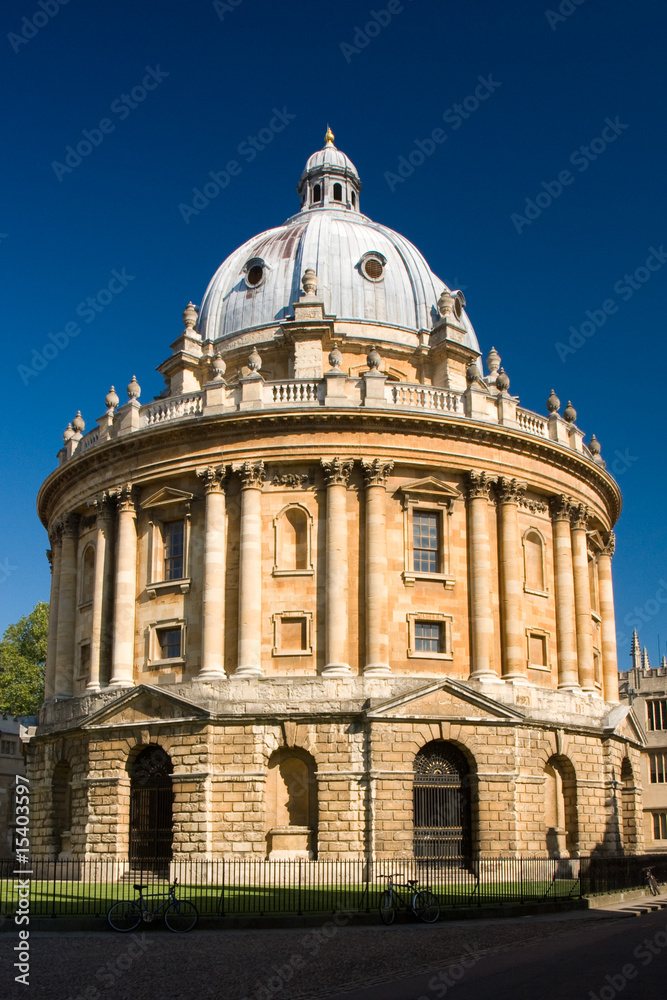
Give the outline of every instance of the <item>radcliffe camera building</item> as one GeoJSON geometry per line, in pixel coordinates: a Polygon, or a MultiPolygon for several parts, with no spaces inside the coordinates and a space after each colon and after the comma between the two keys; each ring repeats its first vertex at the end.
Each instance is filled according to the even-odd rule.
{"type": "Polygon", "coordinates": [[[559,856],[644,849],[639,763],[642,738],[630,710],[619,705],[612,579],[613,529],[622,501],[593,436],[586,443],[573,407],[549,395],[547,417],[522,409],[493,346],[483,360],[462,292],[446,287],[408,239],[362,215],[358,172],[328,131],[324,147],[309,158],[298,184],[299,210],[282,225],[254,237],[227,257],[212,278],[199,309],[189,303],[183,315],[184,328],[159,368],[167,386],[161,397],[146,403],[133,376],[123,405],[112,387],[104,413],[88,433],[79,413],[67,428],[58,466],[41,487],[37,508],[49,535],[52,583],[46,699],[28,747],[33,851],[46,858],[400,858],[525,853],[559,856]]]}

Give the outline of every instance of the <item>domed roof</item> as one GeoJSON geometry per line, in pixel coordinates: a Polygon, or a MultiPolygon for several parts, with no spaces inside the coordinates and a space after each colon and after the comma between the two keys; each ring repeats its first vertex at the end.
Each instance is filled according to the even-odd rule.
{"type": "MultiPolygon", "coordinates": [[[[348,157],[333,146],[333,135],[328,131],[326,146],[309,158],[299,185],[302,202],[301,211],[281,225],[251,238],[224,261],[211,280],[200,308],[198,327],[201,338],[216,341],[230,337],[248,329],[274,325],[293,316],[292,305],[302,295],[301,280],[306,269],[314,270],[318,278],[317,298],[323,300],[326,314],[335,316],[338,322],[376,324],[415,332],[432,328],[439,318],[437,304],[446,284],[431,271],[422,254],[403,236],[358,212],[359,175],[348,157]],[[343,184],[340,171],[347,178],[343,184]]],[[[478,340],[464,311],[461,320],[466,331],[465,345],[479,353],[478,340]]]]}

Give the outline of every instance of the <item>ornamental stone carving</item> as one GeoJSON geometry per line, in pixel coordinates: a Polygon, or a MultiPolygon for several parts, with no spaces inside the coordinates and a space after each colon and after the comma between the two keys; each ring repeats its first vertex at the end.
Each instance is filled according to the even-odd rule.
{"type": "Polygon", "coordinates": [[[315,481],[315,469],[310,469],[306,473],[275,473],[272,479],[272,485],[277,487],[284,486],[294,489],[300,488],[305,490],[313,486],[315,481]]]}
{"type": "Polygon", "coordinates": [[[366,487],[376,485],[386,487],[389,475],[394,467],[394,463],[376,459],[370,460],[362,459],[361,463],[365,480],[366,487]]]}
{"type": "Polygon", "coordinates": [[[337,457],[329,461],[321,460],[321,465],[324,473],[326,485],[342,485],[347,487],[354,463],[354,460],[347,460],[337,457]]]}
{"type": "Polygon", "coordinates": [[[547,503],[531,498],[520,497],[518,502],[520,507],[528,510],[532,513],[544,513],[548,512],[549,508],[547,503]]]}
{"type": "Polygon", "coordinates": [[[135,489],[132,483],[125,483],[111,494],[117,499],[119,513],[135,513],[136,495],[135,489]]]}
{"type": "Polygon", "coordinates": [[[248,460],[236,469],[242,481],[242,488],[254,488],[261,489],[265,481],[266,474],[264,461],[253,463],[248,460]]]}
{"type": "Polygon", "coordinates": [[[496,484],[496,488],[499,502],[504,504],[509,503],[518,504],[522,498],[526,489],[526,485],[518,482],[516,478],[499,477],[496,484]]]}
{"type": "Polygon", "coordinates": [[[588,506],[582,503],[579,503],[574,506],[571,513],[571,521],[573,529],[586,529],[588,524],[589,510],[588,506]]]}
{"type": "Polygon", "coordinates": [[[226,475],[226,469],[224,465],[216,467],[210,466],[197,470],[197,477],[202,481],[206,494],[224,492],[224,482],[226,475]]]}
{"type": "Polygon", "coordinates": [[[609,532],[606,537],[605,543],[601,553],[609,556],[613,556],[615,551],[615,532],[609,532]]]}
{"type": "Polygon", "coordinates": [[[481,497],[487,499],[489,498],[489,490],[493,480],[489,478],[485,472],[477,472],[472,470],[467,473],[465,479],[465,483],[469,499],[472,499],[481,497]]]}
{"type": "Polygon", "coordinates": [[[95,519],[110,519],[114,511],[114,497],[108,491],[104,491],[95,495],[89,499],[87,506],[95,511],[95,519]]]}
{"type": "Polygon", "coordinates": [[[571,520],[573,510],[575,505],[573,499],[563,494],[559,496],[552,498],[550,502],[551,516],[554,521],[567,521],[571,520]]]}
{"type": "Polygon", "coordinates": [[[63,516],[61,520],[62,537],[76,538],[78,534],[80,520],[80,516],[75,513],[70,513],[63,516]]]}

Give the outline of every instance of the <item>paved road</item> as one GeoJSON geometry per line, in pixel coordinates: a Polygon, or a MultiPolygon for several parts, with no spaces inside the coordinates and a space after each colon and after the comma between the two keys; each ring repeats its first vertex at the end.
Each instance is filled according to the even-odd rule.
{"type": "Polygon", "coordinates": [[[608,1000],[622,992],[624,1000],[666,1000],[667,912],[632,919],[589,912],[548,917],[439,923],[433,926],[414,924],[356,927],[343,915],[318,929],[225,931],[198,930],[180,938],[157,926],[128,936],[105,932],[36,933],[30,936],[30,987],[14,983],[17,937],[13,932],[0,935],[0,997],[5,1000],[23,997],[38,1000],[151,1000],[164,997],[192,1000],[293,1000],[328,998],[339,1000],[437,1000],[450,996],[457,1000],[524,1000],[557,1000],[574,998],[608,1000]],[[631,962],[638,975],[621,991],[608,985],[605,975],[622,975],[621,967],[631,962]],[[653,956],[641,943],[645,938],[657,953],[653,956]]]}

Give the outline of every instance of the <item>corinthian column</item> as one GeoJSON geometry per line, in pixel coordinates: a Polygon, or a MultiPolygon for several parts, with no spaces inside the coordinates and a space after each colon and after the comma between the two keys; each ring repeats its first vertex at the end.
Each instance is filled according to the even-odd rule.
{"type": "Polygon", "coordinates": [[[118,491],[118,534],[115,588],[114,623],[111,687],[128,687],[133,685],[136,591],[136,565],[137,551],[136,516],[132,484],[127,484],[118,491]]]}
{"type": "Polygon", "coordinates": [[[574,591],[574,579],[572,553],[571,518],[573,503],[569,497],[562,495],[551,500],[551,512],[553,524],[555,584],[556,598],[556,621],[558,668],[558,689],[574,691],[579,689],[574,591]]]}
{"type": "Polygon", "coordinates": [[[588,507],[579,503],[572,511],[572,546],[578,663],[579,667],[579,682],[583,691],[592,693],[596,691],[595,686],[590,587],[588,565],[587,529],[588,517],[588,507]]]}
{"type": "Polygon", "coordinates": [[[471,620],[471,679],[497,679],[497,672],[492,666],[493,646],[493,621],[490,592],[491,584],[491,570],[488,525],[488,504],[490,481],[484,472],[469,471],[466,478],[467,486],[469,577],[471,620]]]}
{"type": "Polygon", "coordinates": [[[615,547],[615,538],[614,533],[610,531],[605,547],[598,556],[598,573],[600,604],[603,669],[604,696],[607,701],[614,702],[619,702],[615,618],[611,562],[615,547]]]}
{"type": "Polygon", "coordinates": [[[261,491],[265,476],[264,462],[253,464],[247,460],[239,470],[242,484],[241,500],[238,647],[238,665],[235,672],[235,676],[263,676],[261,665],[262,604],[261,599],[262,574],[261,569],[261,491]]]}
{"type": "Polygon", "coordinates": [[[59,579],[57,642],[55,672],[55,698],[71,697],[73,690],[76,604],[77,600],[77,543],[79,516],[71,513],[62,520],[62,542],[59,579]]]}
{"type": "Polygon", "coordinates": [[[348,616],[347,595],[348,562],[347,541],[347,510],[346,497],[348,481],[353,467],[353,460],[335,459],[321,462],[327,486],[326,519],[325,653],[327,661],[322,673],[331,676],[344,676],[352,671],[347,661],[347,620],[348,616]]]}
{"type": "Polygon", "coordinates": [[[108,576],[108,562],[112,524],[111,499],[107,493],[95,498],[91,505],[95,507],[97,516],[96,530],[95,569],[92,614],[92,628],[90,666],[90,675],[86,690],[91,691],[100,691],[100,669],[103,623],[103,615],[106,604],[106,583],[108,576]]]}
{"type": "Polygon", "coordinates": [[[365,482],[365,554],[365,627],[366,633],[364,674],[383,675],[390,673],[388,645],[388,602],[387,579],[386,526],[385,508],[387,478],[394,464],[376,459],[371,461],[362,460],[365,482]]]}
{"type": "Polygon", "coordinates": [[[53,529],[50,535],[51,548],[47,553],[51,569],[51,580],[49,614],[49,623],[47,643],[47,653],[45,675],[45,701],[52,699],[55,694],[56,660],[57,646],[58,611],[62,535],[61,527],[58,523],[53,529]]]}
{"type": "Polygon", "coordinates": [[[527,679],[527,656],[522,614],[522,587],[521,545],[518,520],[518,503],[525,489],[517,480],[500,477],[497,484],[500,545],[501,619],[503,643],[503,678],[508,679],[527,679]]]}
{"type": "Polygon", "coordinates": [[[222,481],[225,474],[224,468],[209,468],[198,471],[198,476],[203,480],[205,491],[205,527],[202,622],[201,668],[199,674],[200,679],[225,678],[223,645],[224,629],[226,566],[226,534],[225,495],[222,481]]]}

